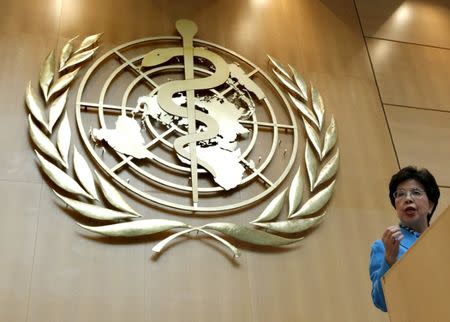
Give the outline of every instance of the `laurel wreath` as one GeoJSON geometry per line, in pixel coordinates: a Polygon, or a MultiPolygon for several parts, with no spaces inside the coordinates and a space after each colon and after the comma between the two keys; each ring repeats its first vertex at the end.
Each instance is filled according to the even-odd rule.
{"type": "Polygon", "coordinates": [[[85,159],[74,146],[72,156],[72,163],[76,179],[68,174],[71,139],[70,126],[65,109],[69,88],[83,64],[93,56],[98,48],[97,43],[102,34],[87,36],[74,51],[74,42],[78,36],[68,41],[61,50],[58,72],[56,72],[55,50],[51,51],[42,65],[39,81],[40,85],[40,94],[35,91],[29,81],[26,91],[26,104],[30,112],[28,116],[30,137],[36,147],[35,152],[43,171],[53,183],[57,185],[69,197],[52,190],[61,200],[81,215],[96,220],[116,223],[99,226],[78,225],[90,231],[110,237],[127,237],[146,236],[175,229],[184,229],[169,235],[151,249],[159,254],[174,239],[194,231],[203,233],[215,239],[230,249],[234,257],[240,257],[240,251],[229,242],[212,231],[221,233],[234,239],[257,245],[280,246],[296,242],[304,238],[286,238],[276,234],[297,234],[316,226],[324,219],[325,212],[318,214],[332,197],[339,160],[339,149],[325,161],[335,145],[337,138],[335,122],[333,116],[327,129],[324,128],[324,108],[322,97],[312,85],[309,92],[308,87],[299,73],[289,65],[291,73],[269,55],[273,73],[288,92],[290,100],[301,114],[307,138],[305,149],[305,161],[310,195],[302,205],[304,186],[300,166],[289,187],[273,198],[261,214],[247,226],[231,223],[211,223],[193,227],[183,222],[164,219],[138,219],[142,216],[130,206],[112,184],[107,181],[100,173],[94,171],[94,176],[85,159]],[[287,197],[289,208],[286,220],[275,221],[280,214],[286,202],[287,197]],[[102,204],[97,193],[97,185],[107,201],[108,205],[102,204]],[[312,105],[312,110],[307,106],[310,101],[312,105]]]}

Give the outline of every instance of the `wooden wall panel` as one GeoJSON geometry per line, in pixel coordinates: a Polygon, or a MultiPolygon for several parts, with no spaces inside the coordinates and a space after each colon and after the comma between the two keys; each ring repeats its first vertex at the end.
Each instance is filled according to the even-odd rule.
{"type": "Polygon", "coordinates": [[[447,48],[450,48],[450,35],[448,31],[450,28],[450,6],[448,0],[429,0],[425,1],[397,0],[383,0],[374,2],[369,0],[355,0],[365,36],[388,39],[402,42],[406,42],[447,48]]]}
{"type": "Polygon", "coordinates": [[[383,103],[426,108],[433,109],[450,110],[450,93],[448,89],[450,70],[450,51],[444,49],[434,48],[374,39],[367,39],[368,46],[375,74],[383,103]]]}
{"type": "Polygon", "coordinates": [[[0,233],[0,256],[1,260],[0,269],[0,321],[25,321],[28,313],[29,290],[32,276],[36,235],[39,222],[39,209],[41,189],[42,184],[6,181],[0,181],[0,194],[2,202],[0,233]]]}
{"type": "Polygon", "coordinates": [[[200,27],[199,38],[217,43],[237,52],[260,66],[267,66],[267,53],[287,64],[297,62],[300,72],[312,71],[366,78],[370,76],[367,72],[368,65],[362,69],[351,62],[355,60],[365,62],[366,53],[362,46],[357,18],[352,1],[286,1],[279,3],[255,0],[245,2],[236,0],[224,1],[190,1],[188,6],[182,2],[158,1],[135,1],[135,7],[119,0],[110,1],[96,0],[94,7],[92,1],[83,0],[74,4],[65,2],[62,8],[61,23],[61,36],[70,38],[77,34],[85,35],[96,32],[104,32],[103,42],[117,44],[145,37],[176,34],[173,26],[176,20],[182,17],[195,20],[200,27]],[[117,10],[122,13],[121,20],[111,13],[117,10]]]}
{"type": "Polygon", "coordinates": [[[386,112],[401,166],[406,166],[410,164],[415,164],[426,167],[435,175],[439,185],[450,186],[450,171],[448,167],[448,161],[450,158],[450,148],[448,143],[450,139],[450,113],[444,112],[431,111],[386,105],[386,112]]]}
{"type": "Polygon", "coordinates": [[[37,0],[32,2],[26,1],[1,0],[1,9],[0,30],[2,30],[2,34],[7,33],[16,33],[40,35],[45,35],[48,43],[56,39],[56,32],[60,19],[61,8],[62,0],[37,0]]]}
{"type": "MultiPolygon", "coordinates": [[[[387,226],[396,222],[395,214],[387,198],[387,182],[398,166],[353,0],[293,1],[177,1],[55,1],[2,1],[0,26],[9,32],[0,35],[2,59],[0,63],[0,95],[2,99],[0,175],[3,203],[19,215],[9,222],[1,212],[0,221],[13,228],[5,228],[3,244],[19,245],[17,254],[6,248],[0,248],[6,256],[2,269],[6,288],[0,288],[0,298],[15,302],[0,314],[0,319],[23,321],[278,321],[387,321],[388,317],[374,308],[371,302],[367,267],[370,244],[387,226]],[[155,256],[150,249],[166,235],[130,240],[101,238],[77,227],[75,222],[90,223],[63,206],[50,190],[52,186],[38,168],[26,128],[26,110],[23,103],[25,86],[30,79],[36,85],[41,63],[51,48],[59,47],[72,36],[104,32],[99,54],[122,43],[146,36],[175,35],[174,22],[180,17],[194,19],[200,27],[198,37],[232,49],[267,70],[267,54],[271,54],[283,63],[292,65],[317,87],[324,100],[327,122],[333,113],[337,122],[341,162],[335,194],[329,205],[328,218],[301,243],[284,248],[262,248],[236,243],[243,253],[237,261],[220,245],[208,238],[192,235],[176,241],[161,256],[155,256]],[[16,208],[26,195],[25,210],[38,205],[33,220],[27,221],[16,208]],[[18,288],[12,301],[8,296],[12,290],[11,281],[17,281],[18,288]],[[18,232],[22,227],[28,233],[25,239],[18,232]],[[42,192],[37,196],[37,190],[43,180],[42,192]],[[31,15],[26,23],[21,15],[31,15]],[[8,189],[11,181],[16,188],[8,189]]],[[[127,196],[127,200],[147,218],[186,219],[127,196]]],[[[231,216],[215,216],[210,221],[250,222],[267,206],[267,201],[231,216]]],[[[73,119],[74,91],[68,96],[69,116],[73,119]]],[[[74,121],[72,125],[73,144],[81,146],[74,121]]],[[[439,83],[426,88],[445,98],[439,83]]],[[[206,222],[201,218],[188,218],[193,224],[206,222]]],[[[79,86],[80,77],[72,87],[79,86]]]]}
{"type": "Polygon", "coordinates": [[[152,245],[148,245],[145,258],[145,308],[146,321],[177,321],[181,319],[188,321],[208,322],[212,320],[224,322],[231,321],[253,321],[254,313],[253,299],[254,295],[249,287],[249,272],[247,258],[248,249],[242,249],[243,255],[237,260],[232,258],[231,253],[221,245],[208,238],[199,236],[195,238],[195,233],[174,242],[162,255],[156,255],[151,250],[152,245]]]}
{"type": "Polygon", "coordinates": [[[118,321],[145,321],[144,316],[145,299],[143,285],[146,266],[144,264],[144,245],[140,243],[130,243],[117,240],[109,240],[96,236],[82,234],[81,229],[77,229],[76,222],[81,222],[88,224],[81,216],[75,213],[58,200],[54,199],[54,194],[44,182],[43,197],[39,212],[39,227],[36,240],[32,280],[29,294],[28,321],[36,322],[45,321],[118,321]]]}
{"type": "Polygon", "coordinates": [[[433,215],[432,222],[441,214],[445,211],[450,204],[450,188],[448,188],[440,187],[441,196],[440,197],[439,201],[438,206],[435,211],[435,214],[433,215]]]}

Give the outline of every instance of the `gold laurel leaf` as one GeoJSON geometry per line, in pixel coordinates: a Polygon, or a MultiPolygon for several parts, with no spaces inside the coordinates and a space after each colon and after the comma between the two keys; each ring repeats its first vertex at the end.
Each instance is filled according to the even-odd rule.
{"type": "Polygon", "coordinates": [[[111,183],[110,183],[101,176],[98,172],[94,171],[95,174],[100,184],[101,189],[103,193],[106,198],[110,203],[112,205],[118,209],[130,213],[140,216],[140,214],[138,213],[128,205],[128,204],[122,197],[117,190],[113,187],[111,183]]]}
{"type": "Polygon", "coordinates": [[[70,124],[67,115],[67,113],[64,113],[64,116],[60,124],[59,129],[57,135],[57,146],[60,154],[64,162],[68,164],[68,156],[70,148],[71,134],[70,124]]]}
{"type": "Polygon", "coordinates": [[[79,53],[69,59],[66,64],[60,71],[62,71],[68,68],[72,67],[81,63],[87,60],[95,54],[95,51],[99,48],[97,47],[90,50],[82,52],[79,53]]]}
{"type": "Polygon", "coordinates": [[[269,60],[276,68],[277,69],[284,75],[288,78],[291,79],[291,77],[284,67],[273,58],[269,55],[267,55],[269,59],[269,60]]]}
{"type": "Polygon", "coordinates": [[[73,41],[78,38],[78,35],[66,42],[61,52],[59,64],[59,69],[60,73],[63,67],[64,67],[67,61],[70,57],[73,51],[73,41]]]}
{"type": "Polygon", "coordinates": [[[78,223],[78,225],[87,230],[107,236],[116,237],[131,237],[146,236],[176,228],[186,228],[190,226],[182,222],[172,220],[160,219],[146,219],[144,220],[140,220],[129,222],[100,226],[89,226],[78,223]]]}
{"type": "Polygon", "coordinates": [[[96,191],[94,179],[91,171],[86,161],[74,146],[73,162],[75,173],[81,184],[87,192],[91,195],[98,201],[98,196],[96,191]]]}
{"type": "Polygon", "coordinates": [[[201,227],[204,229],[211,229],[222,233],[235,239],[253,244],[264,246],[279,246],[286,245],[297,242],[303,238],[295,238],[291,239],[282,237],[258,230],[252,229],[241,225],[230,223],[209,223],[201,227]]]}
{"type": "Polygon", "coordinates": [[[273,219],[277,217],[279,214],[283,206],[286,196],[287,189],[285,189],[279,194],[274,198],[271,201],[258,218],[252,221],[251,223],[255,223],[263,221],[268,221],[273,219]]]}
{"type": "Polygon", "coordinates": [[[49,108],[49,130],[51,134],[53,129],[53,128],[56,123],[61,115],[64,109],[67,99],[67,95],[69,90],[67,89],[64,93],[56,98],[51,104],[49,108]]]}
{"type": "Polygon", "coordinates": [[[44,116],[44,110],[43,106],[36,93],[32,87],[30,82],[29,81],[26,91],[26,104],[29,110],[35,119],[47,130],[49,130],[49,128],[44,116]]]}
{"type": "Polygon", "coordinates": [[[76,211],[84,216],[94,219],[99,220],[121,220],[125,219],[136,218],[136,216],[131,214],[127,213],[120,212],[102,207],[82,202],[62,196],[53,190],[56,195],[68,205],[76,211]]]}
{"type": "Polygon", "coordinates": [[[289,79],[285,77],[280,73],[277,70],[273,69],[273,72],[277,77],[281,83],[287,87],[287,88],[301,97],[302,96],[301,92],[295,84],[289,79]]]}
{"type": "Polygon", "coordinates": [[[316,180],[318,166],[318,162],[308,140],[306,141],[305,154],[305,160],[310,186],[310,190],[312,193],[313,189],[314,183],[316,180]]]}
{"type": "Polygon", "coordinates": [[[39,150],[52,159],[60,163],[63,167],[67,169],[67,164],[61,158],[55,146],[51,141],[34,123],[32,119],[30,113],[28,117],[29,125],[29,129],[30,135],[32,140],[39,149],[39,150]]]}
{"type": "Polygon", "coordinates": [[[64,89],[65,88],[72,82],[79,70],[79,68],[77,69],[64,75],[60,78],[52,85],[48,94],[48,98],[49,98],[54,94],[64,89]]]}
{"type": "Polygon", "coordinates": [[[301,173],[301,169],[299,168],[297,172],[290,185],[289,192],[289,208],[288,215],[291,215],[297,209],[301,202],[303,195],[303,181],[301,173]]]}
{"type": "Polygon", "coordinates": [[[319,125],[319,128],[321,131],[323,122],[324,116],[324,106],[322,98],[318,91],[316,90],[314,86],[311,85],[312,99],[313,109],[317,117],[319,125]]]}
{"type": "Polygon", "coordinates": [[[299,233],[318,225],[324,219],[325,213],[321,215],[313,218],[296,219],[284,221],[264,223],[260,223],[254,224],[260,227],[274,231],[280,233],[299,233]]]}
{"type": "Polygon", "coordinates": [[[77,49],[75,53],[81,52],[82,51],[88,48],[97,42],[102,35],[104,33],[98,33],[100,34],[95,34],[87,37],[83,40],[79,48],[80,49],[77,49]]]}
{"type": "Polygon", "coordinates": [[[304,117],[302,117],[306,132],[308,137],[319,157],[320,157],[321,153],[321,146],[319,134],[316,131],[306,120],[304,117]]]}
{"type": "Polygon", "coordinates": [[[331,198],[335,183],[334,179],[327,187],[320,191],[308,200],[301,208],[301,209],[288,218],[293,218],[307,216],[312,214],[316,212],[322,208],[329,200],[331,198]]]}
{"type": "Polygon", "coordinates": [[[321,153],[322,158],[324,158],[327,154],[334,146],[337,140],[337,135],[335,121],[333,116],[332,116],[329,127],[327,129],[324,139],[324,145],[322,150],[321,153]]]}
{"type": "Polygon", "coordinates": [[[308,93],[307,86],[303,78],[297,70],[292,67],[293,66],[288,65],[294,77],[295,82],[300,90],[301,94],[301,96],[306,102],[308,99],[308,93]]]}
{"type": "Polygon", "coordinates": [[[80,185],[71,177],[54,165],[41,156],[38,151],[34,150],[41,164],[42,169],[53,182],[61,188],[66,191],[72,193],[83,196],[89,199],[93,199],[93,197],[86,193],[80,185]]]}
{"type": "Polygon", "coordinates": [[[339,150],[338,148],[335,154],[323,167],[319,173],[316,181],[313,187],[313,190],[321,184],[334,177],[338,169],[339,161],[339,150]]]}
{"type": "Polygon", "coordinates": [[[47,57],[44,62],[41,69],[40,74],[40,86],[44,96],[46,102],[47,101],[49,97],[48,94],[49,87],[52,82],[54,77],[55,65],[55,57],[54,50],[52,50],[47,57]]]}
{"type": "Polygon", "coordinates": [[[302,114],[303,115],[316,125],[316,127],[319,127],[318,122],[315,116],[309,109],[306,104],[297,99],[289,93],[288,94],[291,100],[294,104],[299,110],[302,114]]]}

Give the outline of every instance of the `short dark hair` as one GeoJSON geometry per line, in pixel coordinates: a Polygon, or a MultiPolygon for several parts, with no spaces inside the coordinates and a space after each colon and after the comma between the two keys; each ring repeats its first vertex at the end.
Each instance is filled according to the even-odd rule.
{"type": "Polygon", "coordinates": [[[429,200],[433,202],[434,206],[431,212],[427,217],[428,225],[434,212],[437,206],[440,195],[439,187],[433,175],[425,168],[419,169],[413,166],[408,166],[401,169],[395,174],[392,177],[389,184],[389,196],[391,203],[395,209],[395,202],[394,193],[396,192],[398,185],[407,180],[412,179],[416,180],[424,186],[425,192],[429,200]]]}

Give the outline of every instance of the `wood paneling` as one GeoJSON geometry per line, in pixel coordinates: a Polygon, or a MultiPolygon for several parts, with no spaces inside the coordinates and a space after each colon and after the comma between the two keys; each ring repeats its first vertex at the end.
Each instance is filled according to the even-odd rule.
{"type": "Polygon", "coordinates": [[[146,266],[144,262],[144,243],[131,243],[92,237],[86,234],[77,226],[76,222],[86,222],[69,208],[54,198],[54,193],[44,184],[42,202],[39,212],[39,228],[37,232],[34,266],[29,298],[29,316],[28,321],[38,322],[43,321],[137,321],[145,321],[144,316],[145,301],[143,284],[146,266]]]}
{"type": "Polygon", "coordinates": [[[387,105],[385,107],[396,150],[398,154],[401,166],[405,166],[413,164],[427,168],[435,175],[439,185],[450,186],[450,171],[448,165],[448,160],[450,160],[450,147],[448,143],[450,140],[450,113],[423,110],[387,105]]]}
{"type": "MultiPolygon", "coordinates": [[[[386,196],[387,182],[397,168],[396,159],[353,2],[349,0],[301,1],[170,1],[62,1],[52,2],[8,1],[0,15],[9,32],[1,35],[0,94],[2,98],[0,178],[17,186],[10,189],[4,184],[2,198],[10,212],[17,212],[14,220],[0,213],[1,222],[6,222],[3,244],[18,245],[18,253],[3,247],[6,260],[1,262],[5,288],[0,290],[1,297],[9,307],[0,314],[0,319],[13,321],[58,321],[295,321],[387,321],[387,316],[377,311],[371,303],[367,266],[370,243],[390,224],[397,220],[386,196]],[[50,50],[73,36],[104,32],[99,54],[121,43],[148,36],[175,35],[174,22],[181,17],[194,19],[200,27],[198,38],[220,44],[237,52],[268,71],[266,54],[271,54],[284,64],[292,65],[317,87],[324,100],[327,122],[333,113],[337,123],[341,161],[335,194],[329,205],[328,218],[301,243],[285,248],[259,248],[236,242],[244,254],[236,261],[225,248],[208,238],[193,235],[174,241],[164,254],[156,257],[150,249],[166,235],[128,240],[101,238],[79,228],[75,222],[90,223],[63,206],[51,191],[45,176],[43,193],[37,197],[35,189],[42,179],[27,132],[24,92],[28,79],[36,85],[41,63],[50,50]],[[16,204],[26,194],[25,209],[38,204],[36,216],[23,227],[25,221],[16,204]],[[26,26],[12,23],[22,13],[33,14],[26,26]],[[16,281],[15,297],[7,298],[13,287],[10,281],[16,281]],[[17,233],[21,228],[28,232],[25,238],[17,233]]],[[[127,200],[147,218],[176,218],[194,224],[223,221],[246,223],[255,218],[267,205],[268,200],[229,216],[218,215],[208,218],[179,216],[126,196],[127,200]]],[[[438,82],[425,89],[441,101],[448,97],[438,82]]],[[[79,79],[74,82],[68,102],[69,117],[73,120],[75,93],[79,79]]],[[[75,123],[72,121],[72,144],[81,146],[75,123]]],[[[429,59],[446,59],[433,52],[429,59]]],[[[424,75],[437,76],[434,71],[424,75]]],[[[428,105],[436,108],[433,100],[428,105]]]]}
{"type": "Polygon", "coordinates": [[[445,188],[441,187],[440,190],[441,195],[439,200],[438,205],[432,218],[432,221],[436,220],[439,216],[441,214],[449,207],[450,203],[450,188],[445,188]]]}
{"type": "Polygon", "coordinates": [[[368,46],[381,96],[383,103],[408,106],[436,109],[450,110],[450,93],[448,90],[448,85],[450,81],[450,51],[448,50],[393,42],[384,40],[368,39],[368,46]]]}
{"type": "Polygon", "coordinates": [[[0,181],[0,194],[2,202],[2,208],[0,218],[1,222],[0,229],[0,256],[1,260],[0,271],[0,321],[26,321],[30,286],[32,274],[34,256],[36,236],[39,220],[39,208],[41,188],[41,184],[25,183],[6,181],[0,181]]]}
{"type": "Polygon", "coordinates": [[[173,242],[165,252],[157,257],[148,246],[145,258],[146,271],[145,275],[146,321],[162,320],[175,322],[181,320],[190,321],[207,322],[212,320],[225,322],[230,321],[254,321],[254,308],[252,301],[253,295],[249,287],[247,254],[248,250],[244,249],[242,256],[238,259],[233,259],[231,253],[221,245],[202,235],[195,237],[194,232],[191,236],[183,237],[173,242]]]}
{"type": "Polygon", "coordinates": [[[182,2],[158,1],[135,1],[133,5],[117,0],[112,1],[100,0],[94,1],[83,0],[75,3],[64,2],[62,9],[61,24],[61,36],[68,38],[78,34],[85,35],[104,31],[103,42],[117,44],[144,37],[167,35],[178,35],[174,27],[175,21],[181,17],[195,20],[199,28],[198,37],[221,45],[237,52],[260,66],[267,66],[266,54],[270,54],[286,64],[296,64],[301,72],[310,71],[367,78],[370,66],[368,64],[361,68],[352,62],[367,62],[365,58],[366,54],[358,25],[358,20],[352,1],[286,1],[281,3],[254,0],[245,2],[236,0],[224,1],[190,1],[188,5],[182,2]],[[121,12],[120,18],[114,13],[121,12]]]}
{"type": "Polygon", "coordinates": [[[406,0],[382,0],[378,1],[362,0],[356,0],[356,3],[365,36],[384,38],[403,42],[407,42],[441,47],[450,48],[450,35],[448,31],[450,28],[450,6],[448,0],[422,0],[418,1],[406,0]]]}
{"type": "Polygon", "coordinates": [[[2,34],[9,33],[20,33],[40,35],[46,35],[47,42],[55,41],[56,37],[56,31],[59,24],[62,0],[37,0],[32,2],[26,1],[2,0],[1,3],[1,11],[0,28],[2,34]]]}

